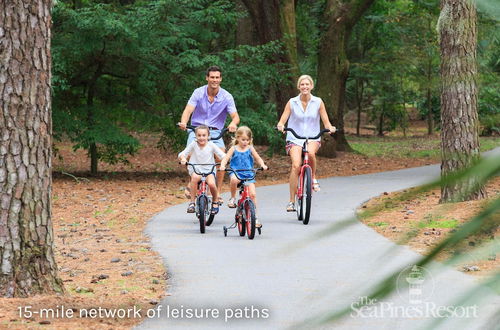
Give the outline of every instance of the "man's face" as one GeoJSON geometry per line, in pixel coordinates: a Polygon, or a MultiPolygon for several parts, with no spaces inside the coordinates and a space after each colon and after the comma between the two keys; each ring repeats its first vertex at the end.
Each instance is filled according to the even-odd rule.
{"type": "Polygon", "coordinates": [[[206,79],[210,88],[219,88],[221,81],[222,81],[221,72],[217,71],[211,71],[210,70],[209,75],[206,76],[206,79]]]}

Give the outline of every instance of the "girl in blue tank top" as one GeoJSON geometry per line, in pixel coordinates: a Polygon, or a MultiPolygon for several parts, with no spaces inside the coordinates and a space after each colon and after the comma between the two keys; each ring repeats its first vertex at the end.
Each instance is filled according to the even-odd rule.
{"type": "MultiPolygon", "coordinates": [[[[254,163],[254,159],[265,171],[268,168],[253,146],[252,131],[247,126],[241,126],[236,130],[233,144],[222,161],[221,160],[220,170],[225,170],[226,165],[229,161],[231,169],[253,169],[254,163]]],[[[228,202],[228,207],[233,208],[237,207],[236,199],[237,184],[240,182],[234,173],[230,173],[230,185],[231,197],[228,202]]],[[[247,181],[249,187],[250,197],[253,201],[257,210],[257,205],[255,185],[255,180],[247,181]]],[[[249,178],[253,176],[253,171],[239,171],[237,175],[241,178],[249,178]]],[[[256,225],[258,227],[262,226],[261,225],[257,218],[256,225]]]]}

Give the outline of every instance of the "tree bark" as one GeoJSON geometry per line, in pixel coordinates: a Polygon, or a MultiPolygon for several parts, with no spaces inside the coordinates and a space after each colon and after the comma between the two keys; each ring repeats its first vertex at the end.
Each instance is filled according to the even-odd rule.
{"type": "Polygon", "coordinates": [[[433,115],[432,96],[432,92],[431,88],[432,84],[432,60],[433,59],[429,58],[427,68],[427,93],[428,115],[427,121],[428,127],[428,135],[432,135],[434,132],[434,120],[433,115]]]}
{"type": "Polygon", "coordinates": [[[373,2],[375,0],[358,0],[342,1],[328,0],[326,6],[323,16],[323,20],[327,25],[326,29],[323,33],[320,42],[320,47],[318,57],[318,68],[317,93],[323,100],[329,115],[338,131],[334,139],[325,139],[322,147],[319,151],[319,154],[327,157],[335,157],[335,150],[344,151],[348,151],[352,150],[345,137],[344,130],[344,115],[346,83],[349,70],[349,63],[346,52],[347,44],[353,27],[373,2]]]}
{"type": "Polygon", "coordinates": [[[297,48],[295,26],[295,0],[242,0],[249,13],[258,35],[260,43],[264,44],[276,40],[282,40],[285,44],[285,52],[275,58],[274,63],[288,64],[291,72],[285,72],[290,78],[275,88],[272,88],[275,95],[277,109],[277,119],[281,116],[285,106],[289,99],[296,94],[295,85],[295,80],[298,74],[297,48]]]}
{"type": "Polygon", "coordinates": [[[51,136],[52,132],[51,111],[51,60],[50,51],[51,1],[5,0],[0,2],[0,84],[2,117],[0,116],[0,264],[0,297],[23,297],[40,293],[64,292],[63,283],[58,277],[56,263],[54,258],[53,235],[51,216],[51,136]]]}
{"type": "Polygon", "coordinates": [[[356,79],[355,85],[355,89],[356,95],[355,95],[357,107],[357,113],[356,132],[356,136],[360,136],[361,117],[362,109],[362,103],[364,91],[364,81],[361,79],[356,79]]]}
{"type": "MultiPolygon", "coordinates": [[[[474,3],[469,0],[442,0],[441,7],[441,12],[438,24],[440,35],[441,67],[441,119],[442,123],[441,140],[442,155],[441,174],[444,179],[455,172],[472,166],[480,157],[479,142],[479,128],[477,106],[477,88],[476,79],[477,71],[476,48],[477,43],[476,10],[474,3]]],[[[455,182],[443,182],[441,189],[441,202],[448,202],[480,199],[486,196],[485,188],[478,184],[476,178],[472,175],[465,179],[455,182]]]]}

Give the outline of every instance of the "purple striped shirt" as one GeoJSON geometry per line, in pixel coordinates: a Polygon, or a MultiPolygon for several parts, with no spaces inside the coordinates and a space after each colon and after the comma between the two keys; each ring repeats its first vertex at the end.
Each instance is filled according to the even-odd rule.
{"type": "Polygon", "coordinates": [[[205,85],[194,90],[194,91],[187,104],[194,106],[195,108],[192,115],[191,121],[191,125],[196,126],[205,125],[211,127],[215,127],[218,129],[223,129],[228,114],[234,113],[237,111],[234,100],[231,94],[222,88],[220,88],[218,93],[214,98],[214,102],[210,104],[207,92],[208,85],[205,85]]]}

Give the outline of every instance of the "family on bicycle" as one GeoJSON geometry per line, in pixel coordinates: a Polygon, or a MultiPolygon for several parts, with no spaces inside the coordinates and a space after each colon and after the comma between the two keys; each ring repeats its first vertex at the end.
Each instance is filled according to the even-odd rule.
{"type": "MultiPolygon", "coordinates": [[[[209,187],[212,197],[209,213],[212,217],[219,212],[219,206],[224,203],[221,197],[223,177],[214,171],[215,164],[220,163],[220,171],[227,170],[230,174],[230,186],[231,196],[228,202],[228,207],[237,209],[236,192],[238,185],[242,183],[246,186],[256,214],[256,202],[254,161],[264,170],[268,168],[253,146],[251,129],[245,126],[238,127],[240,120],[232,95],[220,86],[222,79],[222,70],[216,66],[212,66],[207,69],[206,75],[207,85],[195,89],[183,112],[178,127],[183,130],[190,129],[186,147],[179,155],[179,159],[182,164],[191,164],[188,170],[191,178],[186,193],[190,200],[187,213],[196,213],[195,201],[198,184],[203,180],[209,187]],[[226,130],[235,134],[231,147],[227,152],[222,136],[226,130]],[[224,125],[228,114],[232,120],[225,130],[224,125]],[[191,117],[191,126],[187,123],[191,117]],[[229,164],[230,168],[225,168],[229,164]]],[[[311,94],[314,84],[313,79],[308,75],[303,75],[298,78],[297,85],[299,95],[289,100],[277,125],[277,129],[283,133],[287,131],[286,142],[286,152],[290,155],[292,163],[290,174],[290,199],[286,207],[287,212],[298,212],[299,221],[307,214],[307,222],[310,216],[306,208],[303,214],[302,206],[310,206],[310,192],[306,193],[308,188],[319,191],[320,186],[316,176],[317,161],[316,154],[321,145],[321,134],[325,132],[332,134],[337,130],[329,121],[323,100],[311,94]],[[297,194],[309,194],[309,200],[304,199],[297,194]],[[320,131],[320,119],[325,129],[320,131]]],[[[255,227],[260,229],[261,225],[255,213],[255,227]]]]}

